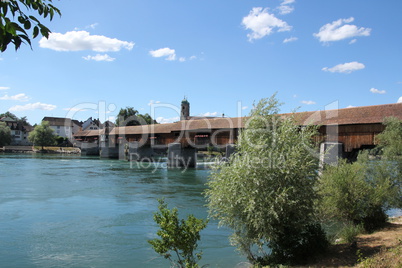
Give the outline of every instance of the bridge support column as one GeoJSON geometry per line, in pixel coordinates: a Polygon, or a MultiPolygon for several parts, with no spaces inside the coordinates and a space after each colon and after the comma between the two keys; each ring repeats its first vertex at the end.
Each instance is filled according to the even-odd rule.
{"type": "Polygon", "coordinates": [[[321,169],[325,164],[333,165],[337,165],[338,163],[338,159],[343,157],[343,144],[338,142],[322,142],[320,146],[320,165],[321,169]]]}
{"type": "Polygon", "coordinates": [[[128,160],[131,161],[153,161],[153,157],[154,153],[152,148],[149,146],[139,146],[139,142],[135,141],[137,142],[129,142],[128,145],[128,160]]]}
{"type": "Polygon", "coordinates": [[[115,143],[110,143],[107,141],[102,141],[100,144],[99,150],[100,152],[100,157],[103,158],[119,158],[119,144],[115,143]]]}
{"type": "Polygon", "coordinates": [[[182,168],[182,167],[186,168],[191,167],[196,167],[196,149],[191,147],[189,147],[183,148],[181,144],[179,143],[172,143],[168,145],[168,167],[182,168]]]}
{"type": "Polygon", "coordinates": [[[80,147],[81,151],[81,155],[84,156],[99,156],[99,145],[96,143],[82,142],[80,147]]]}
{"type": "Polygon", "coordinates": [[[235,152],[235,144],[226,144],[226,148],[224,149],[226,149],[225,156],[226,159],[229,159],[231,155],[235,152]]]}

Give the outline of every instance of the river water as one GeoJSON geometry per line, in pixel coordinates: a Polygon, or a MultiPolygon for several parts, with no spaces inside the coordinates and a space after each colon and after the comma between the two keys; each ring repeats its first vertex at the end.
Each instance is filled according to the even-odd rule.
{"type": "MultiPolygon", "coordinates": [[[[146,167],[123,161],[74,156],[24,155],[0,154],[0,267],[169,267],[169,262],[155,253],[146,240],[156,238],[157,227],[153,220],[153,214],[157,209],[158,204],[157,199],[164,197],[170,208],[177,207],[182,218],[191,213],[200,218],[207,218],[207,211],[203,194],[209,170],[201,167],[184,171],[177,169],[167,169],[164,165],[157,167],[153,165],[146,167]]],[[[209,267],[235,267],[240,263],[246,261],[228,243],[229,230],[218,228],[216,221],[210,221],[207,228],[201,232],[199,247],[204,253],[200,265],[209,264],[209,267]]]]}

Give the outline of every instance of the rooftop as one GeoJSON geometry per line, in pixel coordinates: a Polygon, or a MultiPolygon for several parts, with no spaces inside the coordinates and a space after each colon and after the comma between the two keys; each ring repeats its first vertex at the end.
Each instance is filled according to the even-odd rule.
{"type": "MultiPolygon", "coordinates": [[[[310,124],[319,125],[347,125],[383,123],[384,118],[392,116],[396,117],[402,120],[402,103],[397,103],[393,104],[379,105],[348,108],[332,110],[304,112],[296,113],[288,113],[278,115],[286,117],[294,115],[296,121],[300,125],[306,125],[310,124]]],[[[167,133],[185,131],[209,131],[213,129],[237,129],[244,128],[249,117],[237,117],[233,118],[208,118],[184,120],[173,123],[148,125],[121,127],[116,127],[110,130],[110,135],[139,134],[144,134],[167,133]]],[[[96,130],[82,131],[75,134],[75,136],[97,136],[104,133],[104,129],[96,130]]]]}

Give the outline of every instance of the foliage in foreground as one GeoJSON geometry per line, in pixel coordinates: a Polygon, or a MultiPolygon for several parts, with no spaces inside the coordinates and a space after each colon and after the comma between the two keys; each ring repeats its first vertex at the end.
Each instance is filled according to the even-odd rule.
{"type": "Polygon", "coordinates": [[[387,119],[385,122],[386,128],[384,132],[378,136],[380,142],[379,146],[382,153],[382,160],[371,160],[367,152],[361,153],[355,163],[349,163],[345,160],[340,160],[338,166],[327,166],[322,175],[319,188],[320,192],[322,198],[320,204],[322,214],[325,218],[346,223],[351,222],[355,225],[363,225],[364,229],[370,232],[383,226],[387,219],[385,212],[391,208],[402,208],[402,187],[401,156],[402,152],[395,148],[401,148],[402,140],[402,127],[401,122],[395,119],[387,119]]]}
{"type": "Polygon", "coordinates": [[[27,31],[32,28],[32,38],[36,38],[40,34],[48,39],[50,31],[46,26],[41,23],[37,17],[32,15],[36,13],[41,17],[46,18],[49,16],[50,21],[52,20],[55,14],[61,15],[60,10],[51,4],[53,0],[0,0],[0,51],[4,52],[10,43],[13,43],[16,51],[20,47],[21,43],[25,42],[31,46],[31,39],[27,31]],[[21,7],[25,7],[25,11],[21,7]]]}
{"type": "Polygon", "coordinates": [[[393,160],[398,159],[400,160],[400,157],[402,157],[402,121],[394,117],[389,117],[384,120],[384,124],[386,127],[384,131],[377,136],[379,143],[378,147],[382,150],[382,152],[385,157],[393,159],[393,160]]]}
{"type": "Polygon", "coordinates": [[[55,144],[56,134],[55,136],[54,131],[50,126],[48,121],[42,121],[42,123],[34,128],[34,130],[29,133],[28,140],[34,144],[34,145],[38,145],[41,146],[42,150],[44,150],[44,146],[50,146],[55,144]]]}
{"type": "Polygon", "coordinates": [[[160,229],[156,232],[160,239],[156,238],[148,241],[156,252],[164,257],[164,258],[169,259],[173,267],[188,268],[194,268],[199,267],[197,263],[201,258],[203,252],[195,253],[198,245],[197,243],[200,238],[200,231],[204,229],[207,225],[207,220],[198,219],[192,215],[189,215],[186,220],[178,218],[178,211],[176,207],[171,210],[168,209],[166,204],[163,199],[159,200],[159,211],[154,214],[154,221],[159,225],[160,229]]]}
{"type": "Polygon", "coordinates": [[[314,204],[316,198],[315,187],[317,179],[318,160],[310,153],[313,149],[311,137],[316,133],[316,127],[310,126],[302,128],[297,127],[293,117],[283,118],[278,116],[278,102],[274,96],[269,99],[262,99],[253,110],[246,127],[239,135],[236,153],[230,157],[229,161],[213,170],[208,182],[209,189],[205,190],[211,217],[219,219],[221,225],[227,226],[234,231],[231,237],[231,241],[248,259],[252,263],[257,265],[297,263],[317,254],[326,249],[327,241],[320,224],[316,223],[314,204]]]}

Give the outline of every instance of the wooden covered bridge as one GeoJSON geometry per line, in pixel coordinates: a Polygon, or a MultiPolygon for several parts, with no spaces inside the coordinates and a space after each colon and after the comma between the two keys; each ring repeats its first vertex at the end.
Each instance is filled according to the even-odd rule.
{"type": "MultiPolygon", "coordinates": [[[[152,156],[155,150],[170,149],[174,154],[191,156],[198,150],[205,150],[206,147],[211,146],[218,148],[232,148],[237,139],[239,131],[247,127],[248,117],[237,117],[235,118],[200,118],[183,120],[173,123],[136,126],[118,127],[84,131],[79,132],[74,135],[75,141],[81,148],[83,154],[98,154],[102,157],[121,158],[128,154],[136,154],[136,160],[152,156]]],[[[320,143],[337,144],[338,156],[351,157],[359,150],[374,147],[376,143],[376,135],[384,130],[383,122],[386,117],[396,117],[402,120],[402,103],[349,108],[310,112],[295,113],[295,118],[300,126],[311,124],[319,125],[319,136],[315,137],[316,141],[320,143]]],[[[281,116],[288,116],[291,114],[281,114],[281,116]]]]}

